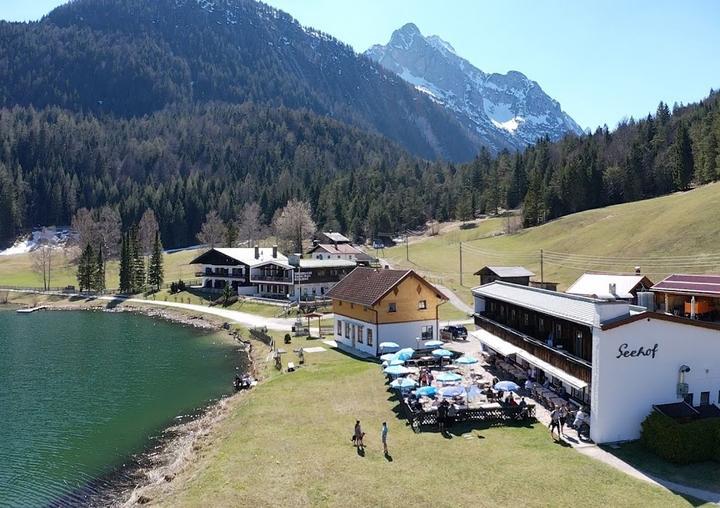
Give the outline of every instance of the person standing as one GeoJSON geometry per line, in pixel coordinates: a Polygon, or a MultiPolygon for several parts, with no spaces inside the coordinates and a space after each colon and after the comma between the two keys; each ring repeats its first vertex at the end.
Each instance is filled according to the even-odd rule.
{"type": "Polygon", "coordinates": [[[363,439],[363,435],[361,426],[359,420],[357,420],[354,428],[353,441],[354,445],[359,448],[364,448],[363,439]]]}
{"type": "Polygon", "coordinates": [[[558,437],[556,441],[560,439],[561,437],[559,425],[559,420],[560,416],[558,408],[554,406],[550,414],[551,421],[550,422],[550,433],[554,438],[553,431],[557,429],[558,433],[558,437]]]}
{"type": "Polygon", "coordinates": [[[559,408],[559,426],[558,428],[560,437],[563,437],[564,433],[564,426],[566,425],[568,413],[568,409],[566,403],[559,408]]]}
{"type": "Polygon", "coordinates": [[[381,440],[382,442],[384,455],[386,456],[389,454],[387,444],[388,426],[386,422],[382,422],[381,433],[381,440]]]}

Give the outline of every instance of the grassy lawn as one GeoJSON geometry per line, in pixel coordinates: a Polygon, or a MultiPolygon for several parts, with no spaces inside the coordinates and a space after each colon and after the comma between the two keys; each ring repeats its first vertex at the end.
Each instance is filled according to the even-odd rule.
{"type": "MultiPolygon", "coordinates": [[[[454,506],[691,506],[687,500],[625,475],[563,446],[554,444],[543,425],[485,428],[456,427],[448,439],[435,432],[416,434],[395,414],[399,403],[389,392],[377,364],[357,360],[330,349],[322,353],[305,354],[307,364],[294,373],[275,373],[239,404],[204,449],[197,464],[172,480],[178,489],[163,501],[166,506],[454,506]],[[367,434],[365,456],[360,456],[350,442],[354,420],[360,419],[367,434]],[[381,453],[379,430],[382,421],[390,423],[389,443],[391,458],[387,459],[381,453]]],[[[321,342],[294,339],[287,351],[301,346],[324,346],[321,342]]],[[[297,360],[292,352],[283,357],[283,363],[297,360]]]]}
{"type": "Polygon", "coordinates": [[[453,306],[450,302],[444,304],[439,307],[439,316],[440,326],[444,325],[448,321],[458,321],[470,319],[470,318],[467,314],[453,306]]]}
{"type": "Polygon", "coordinates": [[[660,458],[649,452],[638,441],[622,445],[618,448],[605,447],[606,451],[618,457],[624,461],[645,472],[675,482],[720,493],[720,463],[712,462],[684,465],[675,465],[660,458]]]}
{"type": "MultiPolygon", "coordinates": [[[[30,253],[11,256],[0,256],[0,285],[9,286],[32,287],[40,287],[42,283],[40,276],[33,271],[30,253]]],[[[201,250],[187,250],[164,255],[164,267],[165,281],[169,283],[181,279],[187,280],[194,279],[195,267],[187,264],[199,254],[201,250]]],[[[51,287],[63,287],[69,285],[77,285],[77,264],[58,252],[54,260],[54,266],[51,273],[51,287]]],[[[106,280],[108,288],[116,288],[118,284],[118,261],[111,261],[107,263],[106,280]]]]}
{"type": "MultiPolygon", "coordinates": [[[[410,261],[406,261],[405,245],[385,250],[385,258],[396,266],[413,268],[427,276],[433,282],[442,283],[470,302],[470,289],[478,284],[480,280],[472,274],[484,265],[523,265],[540,276],[540,249],[553,252],[605,257],[651,257],[696,255],[695,263],[702,260],[704,255],[720,252],[717,240],[720,230],[720,183],[713,183],[688,192],[582,212],[561,218],[539,227],[530,228],[516,234],[486,237],[491,231],[503,231],[504,219],[492,219],[482,222],[478,228],[464,231],[456,230],[409,245],[410,261]],[[463,285],[459,279],[459,241],[468,248],[463,250],[463,285]]],[[[550,259],[546,256],[544,271],[545,281],[558,281],[560,290],[564,290],[584,271],[634,272],[635,263],[616,263],[609,265],[602,262],[550,259]]],[[[720,266],[658,266],[659,262],[648,260],[643,268],[643,262],[638,263],[651,280],[658,281],[670,272],[719,272],[720,266]]]]}

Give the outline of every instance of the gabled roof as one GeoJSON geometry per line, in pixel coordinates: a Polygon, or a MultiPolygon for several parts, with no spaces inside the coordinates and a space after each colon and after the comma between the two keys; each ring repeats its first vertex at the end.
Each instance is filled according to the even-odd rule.
{"type": "Polygon", "coordinates": [[[273,257],[273,248],[258,248],[258,258],[255,257],[255,248],[212,248],[191,261],[190,264],[212,264],[206,262],[208,258],[212,258],[214,254],[220,254],[220,257],[224,257],[239,263],[252,267],[271,262],[276,262],[282,265],[288,265],[288,261],[287,257],[278,252],[276,257],[273,257]]]}
{"type": "Polygon", "coordinates": [[[372,306],[380,300],[406,278],[410,276],[415,276],[424,284],[435,292],[442,299],[447,299],[441,292],[423,278],[411,270],[400,270],[378,269],[363,267],[358,267],[339,282],[327,294],[331,298],[367,306],[372,306]]]}
{"type": "Polygon", "coordinates": [[[323,232],[322,234],[328,241],[340,243],[351,243],[350,239],[339,233],[335,232],[323,232]]]}
{"type": "Polygon", "coordinates": [[[590,296],[606,299],[632,299],[634,296],[632,292],[644,287],[649,289],[653,283],[646,277],[642,275],[621,275],[613,274],[583,273],[566,291],[566,293],[579,295],[590,296]],[[610,284],[614,284],[615,288],[614,293],[610,291],[610,284]]]}
{"type": "Polygon", "coordinates": [[[363,253],[360,249],[350,244],[344,243],[342,244],[318,244],[312,247],[308,252],[312,253],[318,250],[324,251],[330,254],[352,254],[357,255],[363,253]]]}
{"type": "Polygon", "coordinates": [[[616,318],[620,315],[628,314],[628,304],[624,302],[610,302],[598,299],[574,295],[500,281],[497,281],[472,289],[473,296],[487,297],[530,309],[542,313],[589,326],[597,326],[605,319],[616,318]],[[613,311],[604,311],[611,306],[613,311]]]}
{"type": "Polygon", "coordinates": [[[531,277],[535,275],[534,273],[521,266],[485,266],[473,275],[482,275],[493,274],[499,277],[507,278],[524,277],[531,277]]]}
{"type": "Polygon", "coordinates": [[[701,275],[679,274],[672,274],[650,288],[653,291],[693,295],[703,295],[720,297],[720,275],[701,275]]]}
{"type": "Polygon", "coordinates": [[[338,259],[325,259],[321,260],[317,259],[299,259],[299,267],[311,269],[312,268],[338,268],[353,267],[358,264],[354,261],[350,260],[338,259]]]}

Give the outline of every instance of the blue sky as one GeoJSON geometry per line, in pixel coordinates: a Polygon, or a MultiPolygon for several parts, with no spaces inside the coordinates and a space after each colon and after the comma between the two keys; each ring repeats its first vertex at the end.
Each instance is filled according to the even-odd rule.
{"type": "MultiPolygon", "coordinates": [[[[451,43],[459,54],[487,73],[519,70],[538,83],[583,127],[614,126],[624,117],[639,117],[655,110],[658,102],[694,102],[707,95],[711,88],[720,89],[720,1],[696,0],[692,2],[599,0],[590,1],[570,0],[510,0],[491,2],[472,0],[435,1],[429,0],[267,0],[270,4],[290,13],[302,23],[322,30],[350,44],[358,51],[363,51],[374,43],[387,43],[393,30],[408,22],[414,22],[425,35],[435,34],[451,43]]],[[[0,0],[0,18],[15,20],[36,19],[63,1],[59,0],[0,0]]]]}

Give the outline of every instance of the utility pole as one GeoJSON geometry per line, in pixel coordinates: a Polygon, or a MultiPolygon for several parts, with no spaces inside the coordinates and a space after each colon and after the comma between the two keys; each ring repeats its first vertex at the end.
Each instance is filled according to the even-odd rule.
{"type": "Polygon", "coordinates": [[[459,242],[459,261],[460,271],[459,275],[460,281],[460,286],[463,286],[463,268],[462,247],[462,242],[459,242]]]}
{"type": "Polygon", "coordinates": [[[406,231],[405,236],[406,254],[406,260],[409,261],[409,251],[408,238],[408,234],[406,231]]]}
{"type": "Polygon", "coordinates": [[[540,263],[541,279],[541,283],[545,282],[544,281],[544,266],[543,253],[543,249],[541,249],[540,252],[540,263]]]}

